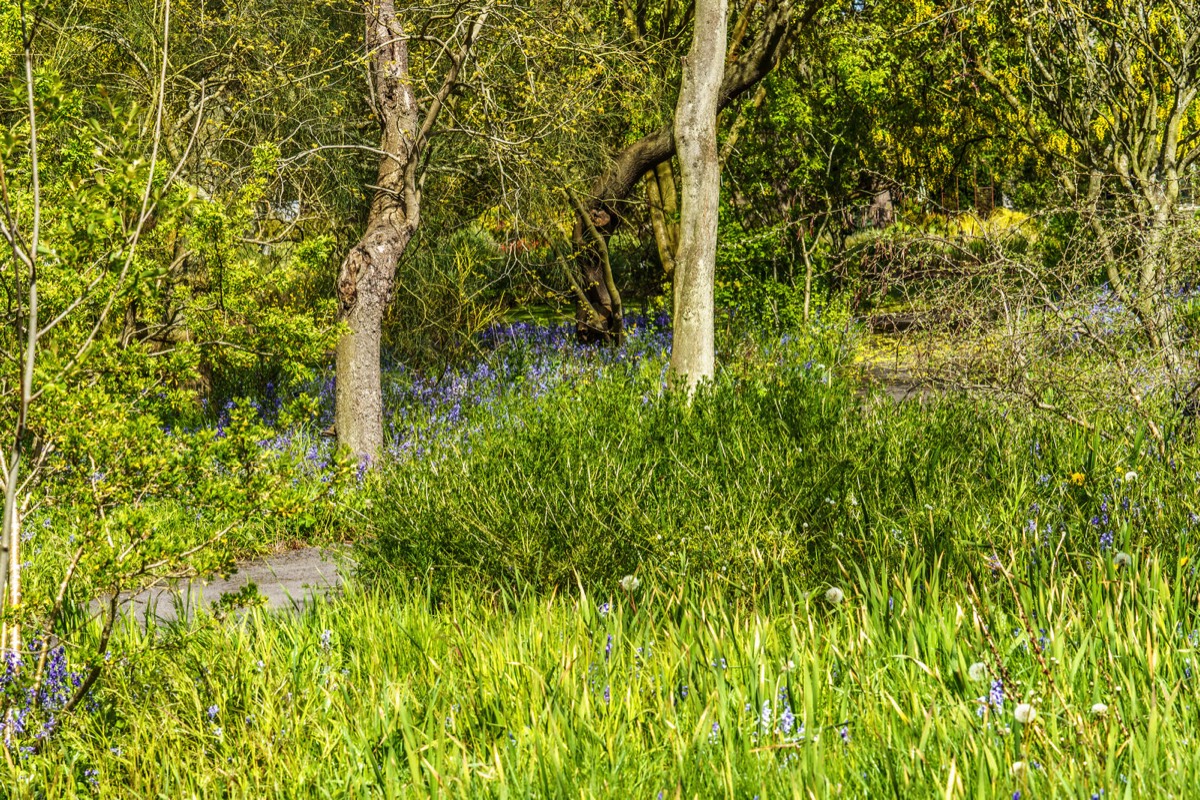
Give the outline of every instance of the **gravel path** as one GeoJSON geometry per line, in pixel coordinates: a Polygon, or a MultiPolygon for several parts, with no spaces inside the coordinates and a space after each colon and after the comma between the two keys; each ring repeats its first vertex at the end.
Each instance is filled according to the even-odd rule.
{"type": "Polygon", "coordinates": [[[142,623],[151,614],[164,622],[178,619],[180,610],[189,615],[197,608],[209,606],[224,594],[238,591],[250,583],[256,584],[258,590],[266,599],[266,607],[273,609],[291,608],[299,611],[311,598],[322,596],[337,589],[343,583],[340,570],[347,570],[352,566],[345,557],[324,548],[308,547],[238,563],[236,572],[227,579],[217,576],[208,580],[196,578],[181,581],[172,586],[159,586],[122,599],[124,613],[132,613],[142,623]]]}

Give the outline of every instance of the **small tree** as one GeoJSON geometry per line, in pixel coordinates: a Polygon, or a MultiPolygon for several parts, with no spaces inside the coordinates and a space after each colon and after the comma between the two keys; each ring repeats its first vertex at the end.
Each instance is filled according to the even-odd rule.
{"type": "Polygon", "coordinates": [[[720,169],[717,146],[717,118],[726,44],[727,0],[699,0],[696,4],[692,48],[685,62],[675,122],[675,139],[679,157],[682,189],[679,244],[675,277],[676,299],[671,369],[676,379],[692,391],[700,381],[713,378],[715,365],[714,320],[714,281],[720,195],[720,169]]]}
{"type": "Polygon", "coordinates": [[[384,316],[392,294],[397,264],[420,224],[422,175],[431,134],[490,12],[489,4],[456,18],[456,47],[442,49],[448,62],[440,83],[429,98],[418,98],[410,65],[409,39],[403,14],[397,12],[394,0],[366,0],[366,43],[370,58],[372,84],[377,100],[381,133],[379,167],[365,233],[344,259],[338,277],[339,319],[346,328],[336,347],[336,429],[339,442],[364,462],[376,458],[383,444],[383,410],[380,355],[384,316]]]}
{"type": "Polygon", "coordinates": [[[1118,299],[1134,312],[1149,342],[1173,373],[1181,368],[1182,356],[1168,296],[1172,275],[1178,273],[1170,244],[1177,224],[1181,181],[1200,157],[1200,129],[1196,101],[1200,86],[1200,4],[1191,0],[1103,2],[1099,0],[1025,0],[1017,4],[995,3],[996,24],[989,26],[1005,35],[1019,30],[1024,59],[1017,63],[991,54],[1021,52],[1007,42],[991,43],[976,59],[977,71],[1023,123],[1022,134],[1058,167],[1061,186],[1097,243],[1104,278],[1118,299]],[[1020,16],[1020,26],[1007,24],[1014,9],[1020,16]]]}
{"type": "MultiPolygon", "coordinates": [[[[21,571],[22,518],[31,501],[29,491],[52,448],[32,423],[38,404],[45,394],[73,376],[92,353],[98,337],[138,268],[138,245],[153,223],[159,202],[176,175],[164,169],[159,150],[162,136],[163,88],[167,74],[170,15],[169,0],[162,8],[162,37],[157,99],[153,112],[149,146],[145,159],[119,165],[142,180],[133,215],[121,220],[122,235],[92,263],[71,265],[80,277],[74,297],[52,296],[48,309],[39,293],[43,269],[63,269],[62,254],[47,246],[43,236],[46,214],[40,151],[41,109],[61,101],[56,85],[40,91],[36,74],[34,43],[36,23],[23,3],[18,17],[22,69],[23,119],[8,132],[0,158],[0,231],[12,257],[2,260],[4,280],[9,288],[11,339],[22,344],[16,357],[17,385],[1,387],[2,396],[12,403],[11,415],[6,415],[8,444],[0,455],[0,478],[3,491],[3,537],[0,543],[0,594],[3,622],[0,650],[20,651],[22,646],[20,619],[22,602],[21,571]],[[55,353],[49,365],[38,362],[41,349],[52,342],[55,353]],[[12,162],[23,155],[25,163],[18,167],[12,162]],[[14,173],[22,178],[20,186],[13,181],[14,173]]],[[[105,188],[115,206],[135,186],[115,179],[105,188]]],[[[66,570],[68,580],[74,568],[66,570]]]]}
{"type": "MultiPolygon", "coordinates": [[[[619,298],[611,293],[616,284],[607,250],[607,243],[622,224],[622,212],[631,194],[648,172],[676,156],[675,122],[671,118],[616,153],[593,181],[587,196],[579,199],[573,236],[578,277],[573,279],[577,300],[577,329],[580,339],[587,341],[619,338],[623,328],[619,298]]],[[[731,49],[725,58],[716,99],[718,111],[727,108],[760,82],[778,63],[793,41],[796,31],[808,23],[825,4],[825,0],[769,0],[759,5],[749,4],[742,11],[745,22],[739,22],[731,49]],[[749,24],[750,15],[758,21],[756,25],[749,24]]]]}

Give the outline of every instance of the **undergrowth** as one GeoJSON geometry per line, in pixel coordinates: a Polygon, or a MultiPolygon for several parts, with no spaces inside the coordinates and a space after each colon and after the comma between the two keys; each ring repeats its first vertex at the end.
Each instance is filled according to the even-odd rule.
{"type": "Polygon", "coordinates": [[[1156,556],[1094,559],[1087,568],[1064,569],[1059,549],[1037,563],[1010,559],[965,580],[950,579],[922,560],[842,566],[833,585],[807,587],[776,572],[749,596],[684,573],[654,572],[637,580],[544,596],[480,593],[476,585],[373,593],[354,586],[344,597],[291,616],[252,611],[237,621],[121,631],[103,683],[93,710],[9,768],[11,796],[44,797],[764,797],[1011,797],[1187,796],[1199,777],[1196,662],[1196,578],[1172,548],[1156,556]]]}

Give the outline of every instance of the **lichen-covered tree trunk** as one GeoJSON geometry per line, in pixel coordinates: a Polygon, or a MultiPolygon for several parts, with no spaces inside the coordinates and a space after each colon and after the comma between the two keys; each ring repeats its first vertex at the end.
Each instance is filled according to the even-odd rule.
{"type": "Polygon", "coordinates": [[[684,63],[681,89],[675,116],[675,136],[681,177],[680,231],[677,259],[679,273],[676,284],[671,373],[676,381],[692,392],[701,381],[713,379],[715,366],[714,323],[714,287],[720,187],[720,168],[717,145],[717,118],[725,58],[728,0],[697,0],[692,47],[684,63]]]}
{"type": "Polygon", "coordinates": [[[373,220],[360,242],[348,254],[341,267],[338,284],[340,318],[345,326],[345,332],[338,342],[336,350],[336,421],[338,440],[359,458],[368,460],[376,458],[383,444],[383,423],[381,361],[382,322],[391,296],[396,265],[411,237],[411,228],[406,225],[396,230],[387,220],[373,220]]]}
{"type": "Polygon", "coordinates": [[[457,53],[446,55],[451,60],[440,87],[433,95],[422,119],[409,67],[408,41],[393,0],[365,0],[367,24],[366,40],[382,129],[378,175],[365,233],[344,259],[338,277],[339,319],[346,328],[336,348],[335,428],[339,442],[365,463],[377,458],[383,445],[383,406],[380,356],[383,320],[392,295],[396,265],[419,225],[421,200],[418,169],[429,134],[488,15],[486,4],[466,30],[457,53]]]}
{"type": "Polygon", "coordinates": [[[380,357],[383,318],[391,296],[397,262],[411,238],[419,219],[419,195],[411,190],[418,133],[418,110],[410,76],[407,40],[392,0],[366,0],[367,40],[382,129],[378,178],[365,233],[344,259],[338,277],[339,318],[346,328],[336,348],[335,418],[338,441],[363,461],[376,458],[383,443],[382,400],[380,357]]]}

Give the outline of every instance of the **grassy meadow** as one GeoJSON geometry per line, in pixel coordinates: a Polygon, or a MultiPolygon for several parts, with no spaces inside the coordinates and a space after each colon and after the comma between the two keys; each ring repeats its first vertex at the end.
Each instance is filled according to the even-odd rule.
{"type": "MultiPolygon", "coordinates": [[[[1200,492],[1189,442],[1164,461],[1139,437],[1103,438],[1012,406],[947,393],[898,404],[852,379],[855,338],[841,329],[741,344],[743,355],[690,405],[663,386],[665,332],[646,320],[623,348],[573,348],[560,328],[531,325],[496,332],[481,360],[433,382],[401,371],[391,374],[391,458],[344,489],[356,570],[342,595],[292,615],[250,607],[236,613],[144,628],[127,618],[107,643],[102,676],[84,706],[56,714],[55,700],[82,672],[65,658],[50,670],[45,701],[11,746],[4,792],[11,797],[730,797],[1187,797],[1200,778],[1195,647],[1200,643],[1193,538],[1200,492]]],[[[319,439],[264,444],[308,457],[319,439]]],[[[101,635],[95,623],[76,644],[85,652],[101,635]]]]}
{"type": "Polygon", "coordinates": [[[836,588],[808,590],[777,573],[750,595],[681,572],[644,575],[638,587],[535,597],[452,588],[436,598],[425,588],[383,593],[352,586],[344,597],[297,616],[252,612],[234,623],[123,631],[119,643],[139,655],[115,659],[93,711],[15,769],[14,795],[59,797],[745,797],[1188,797],[1200,776],[1200,760],[1190,745],[1200,733],[1195,668],[1197,581],[1173,553],[1116,568],[1110,558],[1073,571],[1060,551],[1051,550],[1037,567],[1009,561],[967,577],[952,577],[937,563],[847,566],[836,588]]]}

